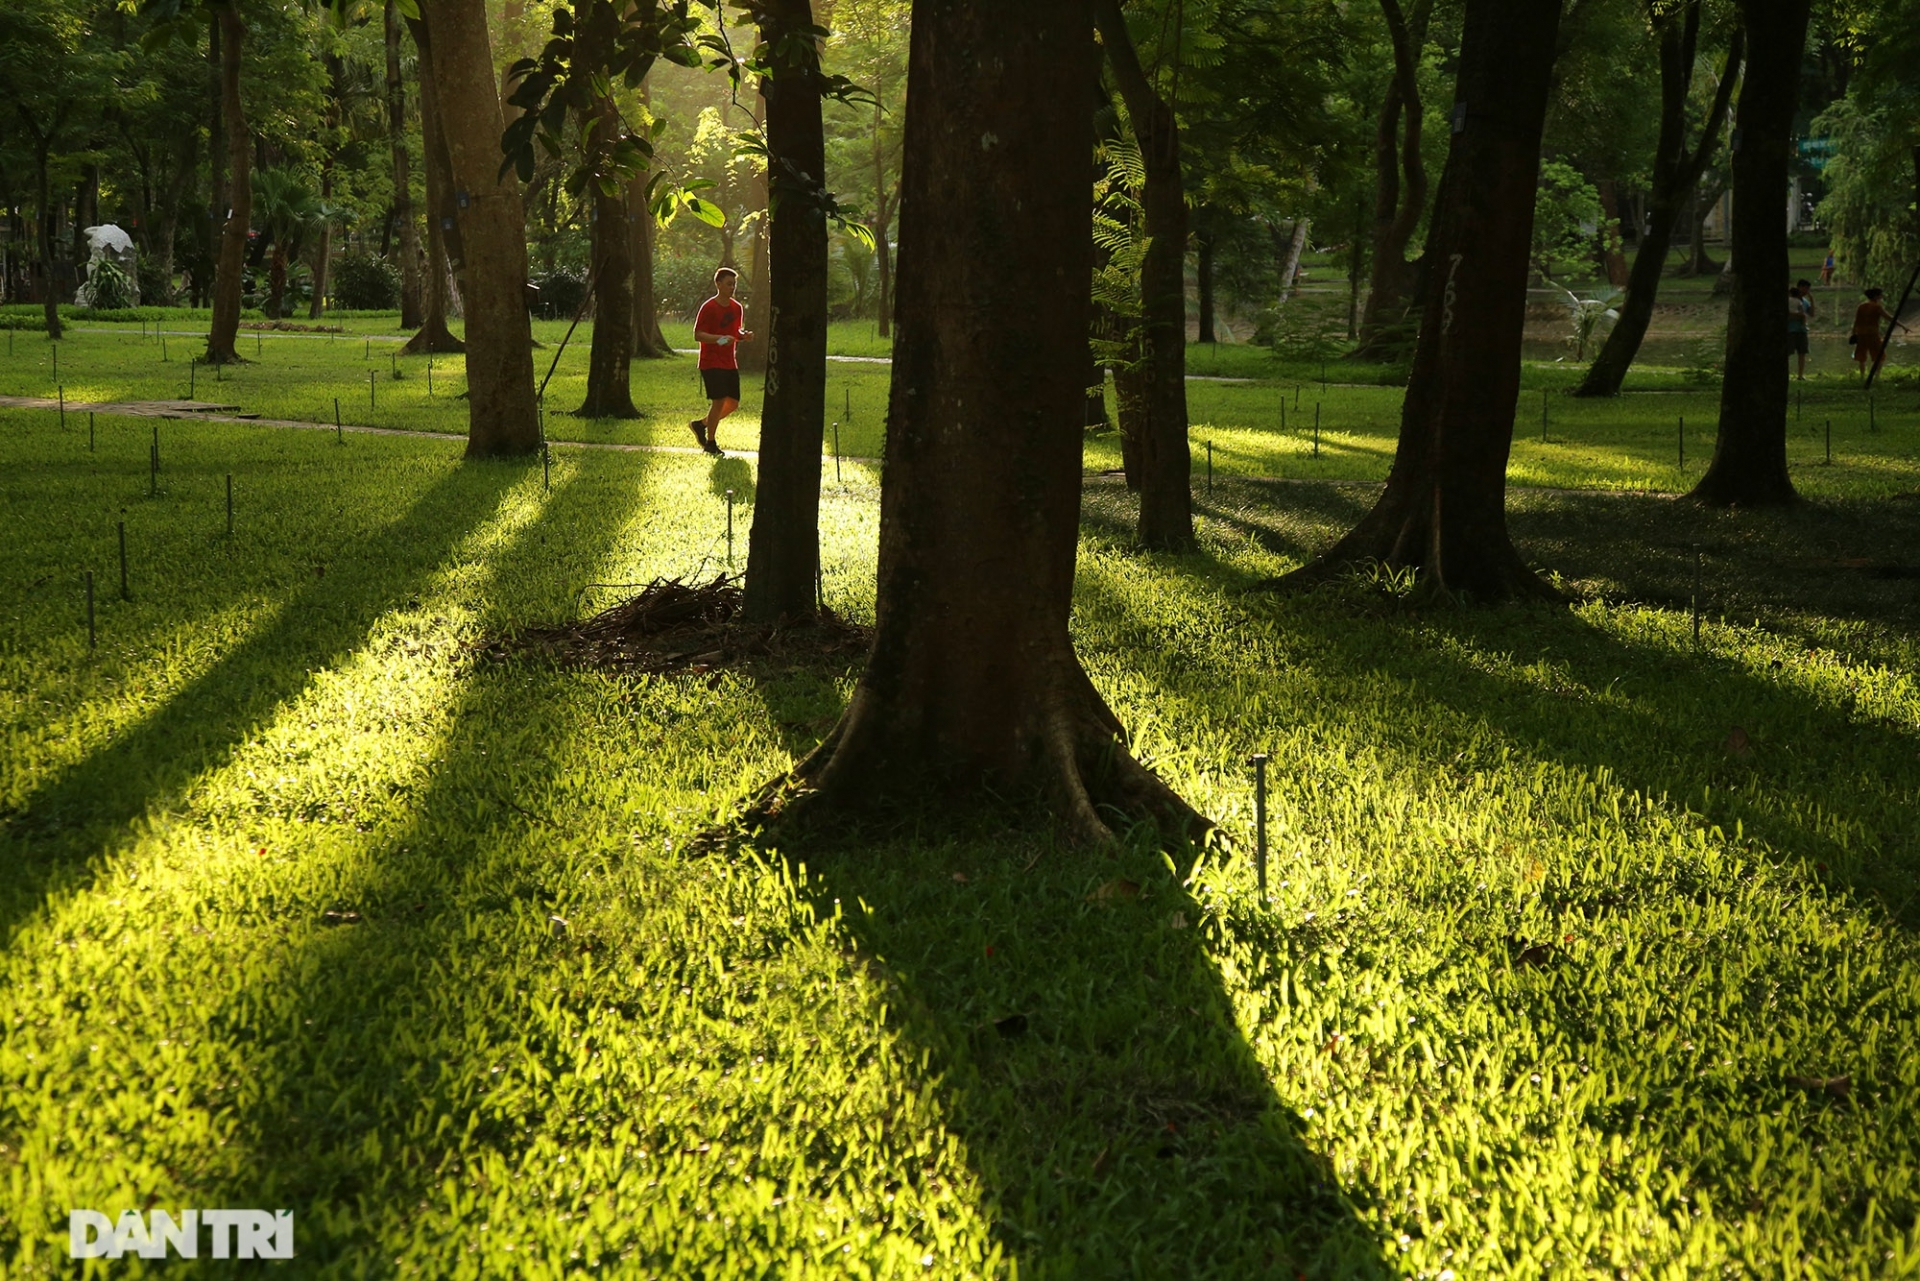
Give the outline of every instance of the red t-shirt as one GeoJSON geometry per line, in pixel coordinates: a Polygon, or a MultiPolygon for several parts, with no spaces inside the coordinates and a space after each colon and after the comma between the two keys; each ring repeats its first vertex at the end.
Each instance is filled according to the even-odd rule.
{"type": "Polygon", "coordinates": [[[723,301],[716,295],[702,305],[696,317],[695,328],[698,332],[729,335],[734,341],[725,344],[700,342],[699,369],[738,369],[736,345],[743,331],[744,311],[740,303],[732,300],[723,301]]]}

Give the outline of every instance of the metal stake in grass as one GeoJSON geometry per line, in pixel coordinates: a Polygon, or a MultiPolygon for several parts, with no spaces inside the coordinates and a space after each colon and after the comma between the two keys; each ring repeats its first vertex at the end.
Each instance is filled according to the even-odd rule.
{"type": "Polygon", "coordinates": [[[836,483],[840,483],[842,479],[840,442],[839,435],[839,422],[835,421],[832,425],[833,451],[836,483]]]}
{"type": "Polygon", "coordinates": [[[256,330],[256,359],[260,358],[262,351],[262,334],[256,330]]]}
{"type": "Polygon", "coordinates": [[[363,360],[370,362],[370,354],[371,342],[370,337],[365,340],[365,349],[363,355],[363,360]]]}
{"type": "Polygon", "coordinates": [[[1869,432],[1873,433],[1877,432],[1877,420],[1874,394],[1870,389],[1869,394],[1869,432]]]}
{"type": "Polygon", "coordinates": [[[1283,435],[1287,432],[1287,403],[1283,394],[1280,404],[1280,423],[1283,435]]]}
{"type": "Polygon", "coordinates": [[[735,491],[729,487],[725,492],[727,503],[727,524],[726,528],[727,550],[727,562],[730,569],[733,565],[734,553],[734,513],[735,491]]]}
{"type": "Polygon", "coordinates": [[[86,615],[90,650],[96,648],[97,642],[95,619],[95,593],[93,572],[89,569],[85,574],[86,615]]]}
{"type": "Polygon", "coordinates": [[[550,445],[543,439],[541,445],[543,468],[543,492],[550,492],[551,488],[550,467],[550,445]]]}
{"type": "Polygon", "coordinates": [[[53,375],[57,384],[59,381],[59,371],[58,367],[59,351],[59,347],[57,341],[53,344],[52,351],[52,367],[53,375]]]}
{"type": "Polygon", "coordinates": [[[1825,419],[1825,465],[1830,466],[1832,462],[1831,445],[1831,418],[1825,419]]]}
{"type": "Polygon", "coordinates": [[[842,388],[845,394],[844,405],[844,415],[847,422],[851,423],[852,419],[850,392],[850,384],[842,388]]]}
{"type": "Polygon", "coordinates": [[[169,361],[167,338],[166,331],[162,330],[160,334],[160,341],[162,348],[162,358],[164,363],[169,361]]]}
{"type": "Polygon", "coordinates": [[[1256,872],[1258,892],[1264,903],[1267,893],[1267,826],[1266,803],[1266,767],[1269,757],[1263,753],[1257,753],[1250,757],[1255,773],[1256,872]]]}
{"type": "Polygon", "coordinates": [[[90,410],[88,415],[89,427],[89,451],[93,452],[95,448],[95,412],[90,410]]]}
{"type": "Polygon", "coordinates": [[[368,386],[369,384],[370,412],[374,411],[376,407],[376,398],[375,389],[376,381],[372,372],[373,371],[369,371],[368,386]]]}
{"type": "Polygon", "coordinates": [[[344,444],[344,439],[339,398],[334,397],[334,415],[336,422],[336,430],[337,444],[344,444]]]}
{"type": "Polygon", "coordinates": [[[1678,463],[1680,470],[1684,471],[1685,463],[1685,446],[1684,415],[1680,415],[1678,421],[1678,463]]]}
{"type": "Polygon", "coordinates": [[[64,390],[63,385],[57,389],[59,404],[59,422],[61,430],[64,434],[65,427],[64,390]]]}
{"type": "Polygon", "coordinates": [[[189,368],[190,372],[189,392],[188,399],[193,400],[195,396],[197,369],[197,361],[190,360],[189,368]]]}
{"type": "Polygon", "coordinates": [[[226,532],[230,538],[233,533],[233,483],[232,476],[229,472],[225,477],[226,487],[226,532]]]}
{"type": "Polygon", "coordinates": [[[429,350],[429,360],[427,368],[427,388],[430,399],[433,395],[433,373],[434,367],[433,354],[431,348],[429,350]]]}
{"type": "Polygon", "coordinates": [[[1294,407],[1297,411],[1300,405],[1301,385],[1296,382],[1294,397],[1294,407]]]}
{"type": "Polygon", "coordinates": [[[120,591],[122,601],[130,600],[125,523],[122,521],[117,524],[119,553],[120,591]]]}
{"type": "Polygon", "coordinates": [[[1213,475],[1214,471],[1213,458],[1213,442],[1209,439],[1206,443],[1207,465],[1207,491],[1210,495],[1213,491],[1213,475]]]}
{"type": "Polygon", "coordinates": [[[1317,401],[1314,410],[1313,447],[1312,456],[1317,459],[1320,452],[1320,405],[1317,401]]]}

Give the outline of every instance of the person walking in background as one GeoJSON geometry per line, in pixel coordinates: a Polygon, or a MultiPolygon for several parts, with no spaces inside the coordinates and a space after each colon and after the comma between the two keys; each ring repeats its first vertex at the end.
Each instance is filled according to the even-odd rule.
{"type": "Polygon", "coordinates": [[[738,408],[741,396],[736,345],[753,339],[753,333],[744,328],[744,308],[734,297],[738,272],[723,266],[714,273],[715,296],[703,303],[697,314],[694,335],[699,344],[699,370],[710,405],[706,417],[690,421],[690,428],[703,450],[718,457],[723,453],[717,443],[717,426],[738,408]]]}
{"type": "Polygon", "coordinates": [[[1787,321],[1790,349],[1798,358],[1797,378],[1804,381],[1809,349],[1809,324],[1814,310],[1811,298],[1811,282],[1803,279],[1789,290],[1789,303],[1787,321]]]}
{"type": "Polygon", "coordinates": [[[1821,284],[1831,285],[1834,279],[1835,271],[1835,258],[1830,248],[1825,255],[1821,271],[1821,284]]]}
{"type": "Polygon", "coordinates": [[[1864,290],[1865,301],[1857,308],[1849,341],[1854,347],[1854,358],[1862,375],[1868,374],[1878,367],[1884,355],[1884,338],[1881,326],[1883,321],[1892,321],[1899,329],[1906,330],[1881,303],[1884,291],[1876,286],[1864,290]]]}

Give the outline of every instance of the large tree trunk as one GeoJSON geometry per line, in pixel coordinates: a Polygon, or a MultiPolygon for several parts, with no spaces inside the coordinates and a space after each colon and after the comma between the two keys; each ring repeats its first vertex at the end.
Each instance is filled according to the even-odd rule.
{"type": "Polygon", "coordinates": [[[1629,281],[1628,267],[1623,250],[1622,224],[1617,181],[1608,177],[1598,184],[1598,193],[1603,215],[1596,239],[1596,264],[1612,288],[1623,289],[1629,281]]]}
{"type": "Polygon", "coordinates": [[[1141,268],[1146,422],[1140,445],[1141,473],[1138,536],[1150,548],[1178,550],[1192,547],[1191,466],[1185,381],[1186,316],[1184,267],[1187,236],[1187,217],[1177,122],[1170,105],[1154,90],[1141,65],[1118,0],[1094,0],[1094,10],[1104,48],[1140,145],[1146,178],[1142,199],[1145,227],[1150,243],[1141,268]]]}
{"type": "Polygon", "coordinates": [[[469,427],[468,458],[537,453],[543,442],[536,407],[530,330],[526,315],[527,264],[523,208],[515,180],[500,173],[503,122],[487,28],[485,0],[425,0],[422,6],[429,26],[436,115],[450,160],[455,190],[466,202],[456,213],[464,269],[460,274],[466,318],[469,427]]]}
{"type": "Polygon", "coordinates": [[[1059,110],[1061,74],[1094,74],[1089,0],[917,0],[913,5],[898,276],[898,320],[882,498],[875,648],[845,714],[826,740],[756,807],[761,819],[862,806],[997,797],[1045,794],[1067,830],[1086,841],[1112,840],[1099,804],[1191,831],[1206,824],[1125,751],[1123,729],[1082,671],[1068,633],[1079,519],[1082,345],[1090,318],[1091,193],[1084,165],[1093,144],[1091,112],[1059,110]],[[1035,287],[1048,291],[1048,324],[1030,324],[1035,287]]]}
{"type": "Polygon", "coordinates": [[[416,306],[419,310],[419,327],[402,349],[403,354],[415,355],[438,352],[465,352],[466,346],[448,327],[449,284],[452,273],[450,264],[464,260],[451,159],[441,121],[441,108],[431,56],[431,30],[423,20],[407,19],[418,53],[423,172],[426,201],[427,240],[424,272],[419,270],[417,240],[413,234],[414,218],[410,212],[402,227],[402,254],[415,265],[416,306]]]}
{"type": "MultiPolygon", "coordinates": [[[[624,187],[608,193],[596,182],[589,182],[591,259],[594,313],[585,399],[575,413],[583,417],[631,419],[641,416],[633,403],[629,381],[633,342],[632,235],[627,219],[627,199],[624,187]]],[[[612,52],[618,22],[613,7],[600,4],[589,9],[576,38],[582,61],[596,66],[612,52]]],[[[611,96],[594,98],[589,109],[595,124],[590,166],[596,167],[606,159],[621,127],[619,111],[611,96]]]]}
{"type": "Polygon", "coordinates": [[[236,340],[242,301],[244,269],[251,215],[251,141],[243,112],[240,88],[241,56],[246,27],[237,7],[225,4],[214,10],[221,34],[220,65],[223,126],[227,144],[227,185],[230,210],[221,236],[215,282],[212,317],[205,360],[209,363],[238,363],[236,340]]]}
{"type": "Polygon", "coordinates": [[[1508,536],[1504,507],[1506,472],[1517,400],[1539,153],[1559,15],[1559,0],[1466,0],[1456,98],[1456,125],[1428,240],[1432,295],[1423,310],[1395,459],[1384,492],[1370,513],[1331,549],[1291,579],[1309,583],[1363,561],[1415,568],[1430,587],[1486,599],[1553,594],[1519,557],[1508,536]]]}
{"type": "Polygon", "coordinates": [[[1734,268],[1717,440],[1712,463],[1690,496],[1714,504],[1787,504],[1796,498],[1785,456],[1789,397],[1788,336],[1782,317],[1784,292],[1790,277],[1785,209],[1789,187],[1788,166],[1810,7],[1809,0],[1746,0],[1740,5],[1751,57],[1738,108],[1738,140],[1731,160],[1735,213],[1729,241],[1729,259],[1734,268]]]}
{"type": "Polygon", "coordinates": [[[1647,331],[1676,223],[1691,201],[1700,174],[1716,146],[1743,58],[1743,38],[1737,31],[1730,46],[1723,75],[1697,147],[1689,153],[1685,143],[1686,106],[1691,87],[1700,14],[1699,0],[1692,0],[1683,15],[1669,17],[1662,32],[1661,69],[1662,110],[1648,214],[1616,320],[1597,356],[1574,395],[1586,397],[1617,395],[1647,331]]]}
{"type": "Polygon", "coordinates": [[[1378,0],[1389,31],[1395,68],[1377,123],[1375,146],[1376,188],[1372,233],[1371,276],[1366,306],[1360,318],[1358,356],[1379,356],[1401,343],[1395,332],[1404,320],[1415,285],[1415,266],[1406,260],[1405,252],[1426,205],[1428,182],[1421,155],[1423,108],[1418,89],[1417,71],[1431,9],[1431,0],[1416,0],[1411,16],[1403,14],[1396,0],[1378,0]]]}
{"type": "MultiPolygon", "coordinates": [[[[819,183],[826,170],[818,62],[809,42],[805,52],[779,60],[763,83],[773,200],[768,235],[768,288],[755,290],[765,300],[764,338],[767,349],[759,459],[744,605],[748,619],[763,622],[814,615],[819,558],[818,518],[824,421],[829,255],[819,183]]],[[[810,0],[771,0],[760,9],[762,43],[770,47],[813,26],[810,0]]]]}
{"type": "MultiPolygon", "coordinates": [[[[410,191],[409,158],[406,139],[405,93],[400,58],[400,17],[394,0],[385,0],[386,98],[394,191],[393,220],[399,227],[401,264],[401,327],[418,329],[423,320],[417,227],[410,191]]],[[[421,59],[421,74],[427,75],[427,59],[421,59]]]]}

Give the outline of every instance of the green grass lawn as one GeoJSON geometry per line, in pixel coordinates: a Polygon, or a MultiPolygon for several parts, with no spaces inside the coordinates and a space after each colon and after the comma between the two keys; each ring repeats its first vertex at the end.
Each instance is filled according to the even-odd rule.
{"type": "MultiPolygon", "coordinates": [[[[1640,494],[1518,493],[1512,518],[1523,547],[1588,600],[1574,609],[1407,612],[1388,583],[1278,598],[1241,589],[1298,562],[1365,508],[1369,488],[1224,479],[1200,504],[1201,550],[1181,557],[1135,554],[1123,489],[1090,485],[1073,624],[1078,649],[1148,760],[1242,841],[1251,833],[1250,752],[1273,754],[1269,897],[1244,855],[1170,864],[1144,847],[1091,858],[1000,817],[918,820],[768,855],[689,853],[689,841],[826,732],[855,673],[795,665],[646,679],[479,658],[479,638],[587,613],[638,581],[723,567],[726,488],[752,498],[749,464],[668,454],[559,451],[548,493],[538,466],[459,463],[454,442],[167,424],[159,492],[147,496],[147,424],[115,420],[93,453],[51,413],[0,412],[0,683],[6,740],[0,809],[0,1273],[63,1276],[68,1208],[282,1206],[296,1213],[296,1276],[1550,1276],[1920,1276],[1920,1064],[1911,1035],[1919,1011],[1920,600],[1903,558],[1920,534],[1915,503],[1837,496],[1789,513],[1714,513],[1640,494]],[[1706,610],[1697,648],[1686,612],[1699,547],[1706,610]],[[88,650],[81,573],[95,571],[99,648],[88,650]],[[132,600],[118,600],[116,522],[126,523],[132,600]]],[[[824,495],[828,601],[870,619],[877,489],[864,468],[824,495]]]]}

